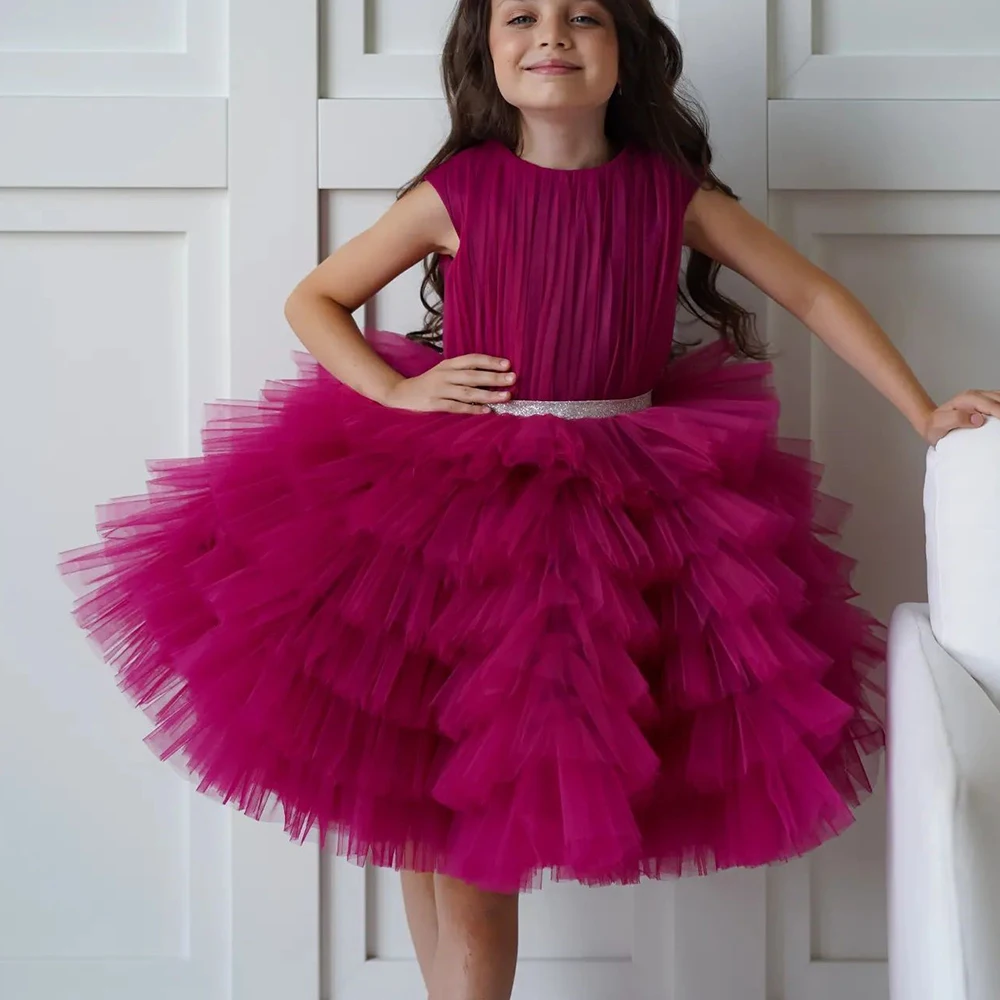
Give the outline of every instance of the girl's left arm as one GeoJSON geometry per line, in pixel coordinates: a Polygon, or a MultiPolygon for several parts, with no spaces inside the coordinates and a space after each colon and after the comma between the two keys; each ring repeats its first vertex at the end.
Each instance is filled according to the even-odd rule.
{"type": "Polygon", "coordinates": [[[933,445],[952,429],[981,426],[989,415],[1000,419],[1000,392],[977,390],[966,391],[937,407],[889,338],[866,309],[845,287],[815,265],[730,197],[719,191],[700,189],[691,201],[685,219],[685,243],[745,277],[796,317],[901,411],[923,438],[933,445]]]}

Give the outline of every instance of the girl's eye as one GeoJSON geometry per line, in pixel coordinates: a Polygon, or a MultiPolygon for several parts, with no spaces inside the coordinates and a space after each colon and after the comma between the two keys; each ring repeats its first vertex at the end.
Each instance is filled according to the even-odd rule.
{"type": "MultiPolygon", "coordinates": [[[[535,20],[533,16],[524,14],[526,15],[518,15],[512,18],[507,22],[509,26],[524,26],[531,23],[535,20]]],[[[570,19],[575,23],[582,23],[586,25],[600,25],[598,19],[591,15],[578,15],[570,19]]]]}

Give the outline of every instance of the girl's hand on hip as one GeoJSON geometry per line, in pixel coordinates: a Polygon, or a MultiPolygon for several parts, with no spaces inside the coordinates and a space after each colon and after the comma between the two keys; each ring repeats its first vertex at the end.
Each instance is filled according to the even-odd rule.
{"type": "Polygon", "coordinates": [[[955,429],[980,427],[985,424],[987,417],[1000,418],[1000,391],[978,390],[971,390],[959,394],[930,413],[924,431],[924,437],[930,445],[934,446],[946,435],[955,429]]]}
{"type": "Polygon", "coordinates": [[[416,411],[440,411],[460,413],[482,413],[491,412],[488,404],[502,402],[510,398],[510,392],[505,389],[514,383],[516,376],[508,371],[510,364],[508,360],[481,354],[467,354],[441,362],[421,375],[402,380],[394,385],[383,401],[385,406],[416,411]]]}

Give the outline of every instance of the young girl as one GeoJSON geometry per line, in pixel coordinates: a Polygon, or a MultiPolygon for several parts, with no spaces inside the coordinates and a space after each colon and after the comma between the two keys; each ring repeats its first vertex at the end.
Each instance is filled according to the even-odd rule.
{"type": "Polygon", "coordinates": [[[744,211],[714,173],[704,127],[676,93],[682,53],[647,0],[461,0],[444,52],[444,78],[454,127],[438,156],[379,222],[325,260],[288,298],[287,318],[313,358],[296,381],[269,384],[259,402],[222,406],[204,431],[204,457],[154,464],[150,495],[110,505],[101,523],[102,544],[65,555],[62,568],[86,586],[76,614],[118,670],[122,686],[156,723],[149,740],[164,758],[178,753],[200,787],[258,818],[278,804],[288,831],[356,860],[402,869],[405,904],[421,969],[433,1000],[509,997],[517,947],[517,892],[539,884],[542,872],[596,886],[766,863],[798,856],[845,829],[870,785],[861,757],[884,741],[870,676],[882,653],[876,622],[852,604],[846,561],[819,539],[834,526],[807,457],[778,449],[767,364],[733,360],[763,357],[751,316],[715,288],[720,263],[744,275],[800,319],[894,403],[927,441],[1000,414],[1000,393],[968,392],[936,408],[882,331],[855,298],[744,211]],[[427,329],[409,338],[357,330],[350,315],[395,276],[429,257],[427,329]],[[718,343],[671,360],[682,246],[691,247],[682,299],[721,336],[718,343]]]}

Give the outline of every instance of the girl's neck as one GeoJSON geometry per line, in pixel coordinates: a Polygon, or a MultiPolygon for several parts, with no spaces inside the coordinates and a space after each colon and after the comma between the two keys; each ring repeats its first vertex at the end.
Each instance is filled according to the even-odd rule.
{"type": "Polygon", "coordinates": [[[521,121],[520,155],[522,159],[543,167],[566,170],[584,169],[601,165],[612,159],[613,151],[604,132],[603,113],[599,119],[566,121],[555,121],[536,114],[528,115],[522,114],[521,121]]]}

